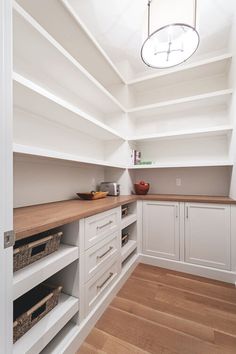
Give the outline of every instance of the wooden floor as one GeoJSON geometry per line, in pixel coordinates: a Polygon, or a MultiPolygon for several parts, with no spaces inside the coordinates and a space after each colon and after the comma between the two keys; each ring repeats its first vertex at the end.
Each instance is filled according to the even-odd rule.
{"type": "Polygon", "coordinates": [[[146,265],[140,263],[112,302],[85,341],[78,352],[80,354],[142,354],[146,353],[169,354],[236,354],[236,289],[233,285],[146,265]]]}

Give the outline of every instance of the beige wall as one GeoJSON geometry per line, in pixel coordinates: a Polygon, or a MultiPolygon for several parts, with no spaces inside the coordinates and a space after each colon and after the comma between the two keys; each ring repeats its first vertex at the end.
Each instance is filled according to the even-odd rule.
{"type": "Polygon", "coordinates": [[[152,170],[138,170],[133,173],[133,181],[139,181],[143,179],[151,184],[150,193],[185,194],[190,194],[217,195],[228,196],[231,176],[231,168],[227,167],[198,167],[196,168],[175,168],[152,170]],[[181,186],[176,186],[176,178],[181,178],[181,186]]]}
{"type": "Polygon", "coordinates": [[[76,192],[87,192],[96,189],[97,184],[104,180],[104,171],[103,167],[100,167],[57,160],[18,156],[14,158],[14,207],[18,207],[23,206],[50,202],[69,199],[76,197],[76,192]]]}

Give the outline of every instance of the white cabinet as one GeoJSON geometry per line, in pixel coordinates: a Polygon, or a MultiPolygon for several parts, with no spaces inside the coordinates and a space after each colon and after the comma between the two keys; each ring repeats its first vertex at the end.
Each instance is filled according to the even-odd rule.
{"type": "Polygon", "coordinates": [[[185,203],[185,261],[191,263],[222,269],[229,270],[230,268],[230,205],[209,204],[193,203],[185,203]]]}
{"type": "Polygon", "coordinates": [[[99,242],[105,237],[110,234],[117,230],[120,225],[120,208],[115,208],[105,212],[94,215],[85,219],[85,249],[87,249],[99,242]]]}
{"type": "Polygon", "coordinates": [[[173,202],[165,202],[150,201],[146,202],[143,202],[143,253],[148,255],[171,259],[175,260],[179,260],[179,203],[173,202]]]}

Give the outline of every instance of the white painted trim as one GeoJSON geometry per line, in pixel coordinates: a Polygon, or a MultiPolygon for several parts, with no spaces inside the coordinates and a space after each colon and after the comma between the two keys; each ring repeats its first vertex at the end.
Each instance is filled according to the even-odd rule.
{"type": "Polygon", "coordinates": [[[141,253],[139,260],[140,263],[142,263],[169,269],[187,273],[204,277],[217,280],[234,284],[236,281],[236,272],[226,271],[198,265],[196,265],[184,262],[150,256],[141,253]]]}
{"type": "Polygon", "coordinates": [[[0,168],[1,172],[0,185],[0,249],[0,282],[1,286],[0,297],[0,349],[1,353],[8,354],[12,353],[13,333],[12,321],[13,315],[12,293],[13,265],[13,254],[12,247],[4,249],[4,232],[9,231],[13,229],[13,188],[12,151],[12,82],[11,78],[12,72],[12,2],[9,0],[2,0],[0,3],[0,168]]]}

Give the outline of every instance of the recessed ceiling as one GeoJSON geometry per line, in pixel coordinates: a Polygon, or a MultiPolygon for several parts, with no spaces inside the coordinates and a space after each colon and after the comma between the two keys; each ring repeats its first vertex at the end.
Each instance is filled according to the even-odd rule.
{"type": "MultiPolygon", "coordinates": [[[[152,69],[145,66],[140,57],[140,51],[145,35],[145,30],[144,26],[147,14],[147,0],[70,0],[68,1],[84,24],[124,78],[128,80],[156,72],[156,69],[152,69]]],[[[201,39],[199,49],[191,59],[193,61],[211,56],[215,54],[225,53],[228,49],[230,31],[236,7],[236,0],[198,0],[197,26],[201,39]]],[[[155,1],[165,1],[163,0],[152,0],[155,1]]]]}

